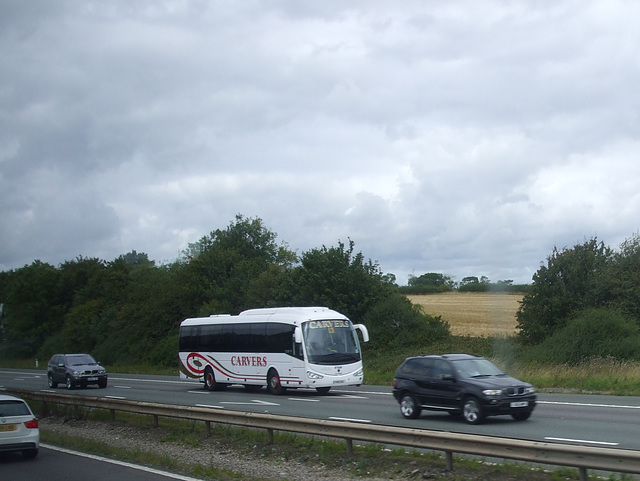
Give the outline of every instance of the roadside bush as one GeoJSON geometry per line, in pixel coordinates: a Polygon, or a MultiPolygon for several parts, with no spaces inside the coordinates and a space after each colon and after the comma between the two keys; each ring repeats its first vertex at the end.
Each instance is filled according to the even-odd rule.
{"type": "Polygon", "coordinates": [[[576,365],[590,359],[612,357],[621,360],[640,360],[640,332],[634,320],[625,317],[619,311],[605,308],[595,308],[581,311],[574,317],[569,320],[566,326],[556,332],[539,344],[531,348],[531,358],[540,362],[576,365]]]}
{"type": "Polygon", "coordinates": [[[149,351],[145,357],[144,361],[159,368],[170,367],[178,367],[178,354],[177,356],[179,339],[178,333],[159,340],[149,351]]]}
{"type": "Polygon", "coordinates": [[[414,305],[405,297],[401,295],[391,295],[374,306],[363,316],[363,322],[368,328],[371,339],[367,347],[373,349],[406,348],[414,346],[418,347],[430,344],[450,337],[449,324],[445,321],[441,320],[440,316],[431,316],[424,313],[419,305],[414,305]]]}

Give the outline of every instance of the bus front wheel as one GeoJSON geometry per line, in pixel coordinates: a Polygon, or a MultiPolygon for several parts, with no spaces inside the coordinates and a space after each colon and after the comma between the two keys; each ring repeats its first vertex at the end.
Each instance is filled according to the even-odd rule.
{"type": "Polygon", "coordinates": [[[278,373],[275,369],[271,369],[268,374],[267,382],[267,386],[268,390],[271,394],[279,395],[284,393],[286,389],[282,386],[280,378],[278,373]]]}

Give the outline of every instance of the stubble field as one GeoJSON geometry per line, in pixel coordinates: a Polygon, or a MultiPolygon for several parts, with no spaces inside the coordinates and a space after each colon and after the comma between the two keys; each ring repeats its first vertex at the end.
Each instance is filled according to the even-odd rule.
{"type": "Polygon", "coordinates": [[[425,313],[435,316],[439,316],[449,323],[452,335],[470,336],[477,337],[510,336],[516,334],[516,314],[523,296],[522,294],[492,293],[470,293],[448,292],[449,293],[422,295],[411,295],[407,296],[412,303],[421,305],[425,313]]]}

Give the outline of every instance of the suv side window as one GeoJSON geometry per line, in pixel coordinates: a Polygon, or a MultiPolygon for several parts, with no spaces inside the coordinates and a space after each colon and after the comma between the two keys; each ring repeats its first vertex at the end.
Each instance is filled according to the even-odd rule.
{"type": "Polygon", "coordinates": [[[422,362],[422,368],[421,368],[423,377],[428,378],[433,378],[434,376],[434,359],[423,359],[422,362]]]}
{"type": "Polygon", "coordinates": [[[407,360],[403,368],[403,375],[411,377],[425,377],[427,374],[425,368],[423,359],[414,358],[407,360]]]}
{"type": "Polygon", "coordinates": [[[450,363],[442,359],[439,359],[434,361],[433,373],[433,377],[438,378],[436,379],[441,379],[445,376],[450,375],[455,375],[454,370],[450,363]]]}

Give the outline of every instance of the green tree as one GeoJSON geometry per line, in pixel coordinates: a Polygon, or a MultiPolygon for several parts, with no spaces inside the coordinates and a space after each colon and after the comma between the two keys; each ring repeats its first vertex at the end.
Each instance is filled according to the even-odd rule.
{"type": "Polygon", "coordinates": [[[582,244],[576,244],[573,248],[558,250],[555,246],[552,253],[547,259],[547,265],[542,267],[533,275],[533,284],[523,299],[517,314],[517,326],[520,330],[520,339],[526,344],[537,344],[565,325],[569,317],[578,310],[606,306],[612,299],[611,284],[608,276],[613,258],[613,251],[593,237],[582,244]]]}
{"type": "Polygon", "coordinates": [[[621,245],[619,250],[614,256],[614,262],[608,277],[612,284],[612,290],[615,301],[615,305],[628,315],[635,319],[640,325],[640,234],[637,233],[630,238],[625,240],[621,245]]]}
{"type": "Polygon", "coordinates": [[[13,271],[10,275],[10,280],[5,287],[3,304],[5,316],[3,320],[4,334],[9,355],[23,357],[35,355],[42,342],[61,328],[66,307],[62,301],[61,277],[59,271],[52,265],[36,260],[30,265],[13,271]]]}
{"type": "Polygon", "coordinates": [[[265,287],[254,283],[265,273],[269,271],[273,265],[285,267],[292,265],[296,259],[295,253],[291,252],[285,244],[279,246],[276,242],[276,235],[264,226],[261,219],[246,219],[241,215],[237,215],[235,221],[223,230],[215,230],[194,244],[190,244],[186,253],[190,274],[202,287],[201,293],[203,302],[199,311],[200,316],[215,313],[236,313],[249,307],[259,307],[250,304],[249,300],[255,301],[265,297],[252,290],[252,282],[255,289],[265,287]]]}
{"type": "Polygon", "coordinates": [[[439,289],[444,288],[452,289],[455,283],[451,277],[444,274],[431,272],[430,273],[426,273],[419,276],[409,276],[408,285],[413,287],[420,286],[439,289]]]}
{"type": "Polygon", "coordinates": [[[329,307],[345,314],[354,322],[358,322],[369,309],[382,298],[391,294],[392,286],[386,280],[377,264],[365,259],[361,252],[355,252],[353,240],[349,240],[348,247],[340,241],[336,247],[325,247],[312,249],[302,254],[301,264],[292,271],[289,288],[293,295],[284,301],[303,306],[315,305],[329,307]]]}
{"type": "Polygon", "coordinates": [[[489,290],[490,286],[488,279],[484,276],[480,279],[476,276],[467,276],[462,279],[459,284],[458,289],[459,292],[485,292],[489,290]]]}

